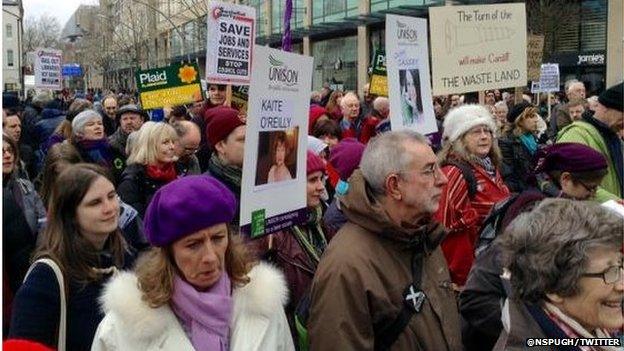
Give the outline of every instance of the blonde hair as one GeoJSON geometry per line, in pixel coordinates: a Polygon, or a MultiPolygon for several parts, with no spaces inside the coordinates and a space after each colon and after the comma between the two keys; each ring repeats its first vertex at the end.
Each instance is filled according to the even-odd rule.
{"type": "Polygon", "coordinates": [[[158,147],[163,141],[168,140],[177,141],[178,137],[176,132],[172,126],[163,122],[156,123],[145,123],[141,128],[135,142],[132,146],[130,154],[127,161],[127,165],[135,163],[144,165],[155,164],[157,160],[158,147]]]}
{"type": "MultiPolygon", "coordinates": [[[[176,274],[181,275],[175,264],[171,248],[172,244],[167,247],[154,247],[140,257],[137,261],[135,268],[135,272],[138,280],[139,288],[142,293],[142,298],[151,308],[157,308],[168,303],[171,299],[174,287],[174,278],[176,274]]],[[[237,287],[243,286],[249,282],[249,278],[247,275],[255,263],[239,235],[229,235],[229,240],[225,256],[225,269],[233,285],[237,287]]]]}

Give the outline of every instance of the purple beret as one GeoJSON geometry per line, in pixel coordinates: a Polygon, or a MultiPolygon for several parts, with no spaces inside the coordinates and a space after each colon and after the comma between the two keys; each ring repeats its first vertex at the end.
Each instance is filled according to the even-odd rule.
{"type": "Polygon", "coordinates": [[[338,143],[331,151],[331,154],[329,160],[330,164],[338,171],[341,179],[346,180],[350,177],[354,170],[358,168],[365,148],[365,145],[353,138],[345,138],[338,143]]]}
{"type": "Polygon", "coordinates": [[[144,229],[147,239],[153,246],[164,247],[188,235],[220,223],[230,223],[233,219],[237,209],[237,202],[231,191],[224,185],[214,178],[206,175],[198,175],[180,178],[164,186],[156,192],[147,209],[144,221],[144,229]]]}
{"type": "Polygon", "coordinates": [[[592,148],[583,144],[577,143],[557,143],[544,148],[539,151],[536,156],[537,160],[536,173],[555,171],[576,172],[586,172],[600,170],[606,170],[608,166],[606,158],[599,152],[592,148]]]}

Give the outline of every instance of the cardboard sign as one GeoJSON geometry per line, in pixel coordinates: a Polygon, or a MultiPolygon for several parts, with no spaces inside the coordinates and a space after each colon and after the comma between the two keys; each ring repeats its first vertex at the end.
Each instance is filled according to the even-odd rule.
{"type": "Polygon", "coordinates": [[[249,86],[232,86],[231,108],[234,108],[240,112],[245,114],[247,113],[248,105],[249,93],[248,95],[249,90],[249,86]]]}
{"type": "Polygon", "coordinates": [[[539,88],[541,92],[555,92],[560,90],[560,82],[559,65],[555,63],[556,64],[542,64],[541,66],[540,73],[539,88]]]}
{"type": "Polygon", "coordinates": [[[255,36],[255,8],[241,5],[213,1],[209,3],[207,19],[207,43],[206,66],[206,79],[208,83],[219,84],[227,84],[248,85],[250,80],[255,36]]]}
{"type": "Polygon", "coordinates": [[[527,85],[527,58],[526,15],[524,2],[503,4],[470,6],[441,6],[429,8],[431,38],[435,38],[432,42],[433,91],[435,95],[455,94],[527,85]]]}
{"type": "Polygon", "coordinates": [[[533,81],[539,80],[540,74],[540,67],[542,63],[543,50],[544,42],[544,35],[529,35],[527,42],[527,79],[533,81]]]}
{"type": "Polygon", "coordinates": [[[393,15],[386,15],[386,44],[387,54],[386,59],[388,80],[391,126],[391,130],[411,129],[423,134],[429,134],[437,131],[437,125],[434,113],[430,83],[428,50],[427,19],[393,15]]]}
{"type": "Polygon", "coordinates": [[[371,75],[370,82],[370,86],[369,93],[374,95],[386,97],[388,96],[388,83],[387,78],[386,59],[385,50],[377,50],[374,56],[371,75]]]}
{"type": "Polygon", "coordinates": [[[242,177],[240,223],[242,232],[249,235],[253,238],[278,231],[303,222],[307,220],[306,195],[306,162],[308,119],[313,66],[313,58],[260,46],[255,46],[256,54],[249,93],[249,115],[254,117],[248,119],[246,130],[244,164],[242,177]]]}
{"type": "Polygon", "coordinates": [[[194,63],[184,63],[180,64],[173,64],[169,66],[146,70],[138,70],[135,74],[136,85],[139,91],[143,110],[161,108],[165,106],[176,106],[195,102],[203,100],[202,90],[200,81],[198,64],[194,63]]]}
{"type": "Polygon", "coordinates": [[[40,48],[35,50],[34,57],[35,88],[40,89],[45,89],[62,90],[62,51],[53,49],[40,48]]]}

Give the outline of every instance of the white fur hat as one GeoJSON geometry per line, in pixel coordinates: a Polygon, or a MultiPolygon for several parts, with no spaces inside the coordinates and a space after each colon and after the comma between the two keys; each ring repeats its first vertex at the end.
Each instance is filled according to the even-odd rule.
{"type": "Polygon", "coordinates": [[[451,109],[444,119],[443,126],[444,130],[443,135],[443,142],[453,142],[459,138],[473,127],[481,125],[485,125],[492,131],[494,136],[496,136],[497,127],[494,119],[490,112],[483,106],[475,104],[467,104],[451,109]]]}

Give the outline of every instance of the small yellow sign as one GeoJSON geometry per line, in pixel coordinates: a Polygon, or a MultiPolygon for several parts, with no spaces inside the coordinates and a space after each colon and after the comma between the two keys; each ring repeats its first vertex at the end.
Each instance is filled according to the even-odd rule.
{"type": "Polygon", "coordinates": [[[200,84],[194,84],[183,86],[145,92],[140,93],[143,109],[153,109],[162,107],[164,101],[173,106],[186,104],[190,101],[197,101],[201,100],[201,88],[200,84]]]}

